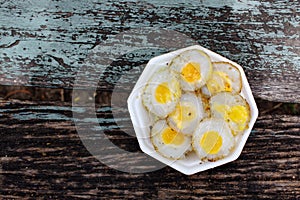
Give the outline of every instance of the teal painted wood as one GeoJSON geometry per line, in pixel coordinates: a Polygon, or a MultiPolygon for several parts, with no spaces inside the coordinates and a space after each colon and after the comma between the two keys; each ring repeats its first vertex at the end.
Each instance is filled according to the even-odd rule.
{"type": "MultiPolygon", "coordinates": [[[[268,114],[260,116],[254,128],[240,157],[235,161],[219,167],[190,176],[186,176],[169,167],[149,173],[139,174],[130,174],[117,171],[103,164],[90,154],[83,145],[76,131],[72,117],[72,110],[80,114],[88,109],[83,107],[73,109],[70,103],[46,102],[36,102],[8,101],[0,100],[0,135],[1,139],[0,162],[0,194],[3,199],[17,198],[24,199],[30,198],[63,199],[77,198],[90,199],[101,199],[105,197],[112,199],[136,198],[143,199],[147,198],[156,199],[174,198],[187,199],[209,198],[232,199],[300,199],[299,179],[300,157],[299,147],[300,117],[276,114],[272,115],[268,114]]],[[[110,130],[105,133],[113,143],[119,147],[132,152],[139,151],[137,139],[127,134],[134,131],[125,109],[117,108],[117,112],[123,118],[117,117],[112,121],[110,107],[97,108],[97,119],[82,119],[86,120],[98,120],[102,128],[110,130]],[[122,126],[115,126],[118,121],[122,121],[122,126]]],[[[133,157],[132,165],[140,161],[142,157],[133,157]]],[[[121,155],[114,156],[122,162],[129,162],[123,160],[121,155]]],[[[108,160],[112,155],[107,155],[108,160]]]]}
{"type": "MultiPolygon", "coordinates": [[[[33,0],[20,2],[12,1],[2,1],[0,7],[0,83],[8,85],[27,85],[59,88],[60,87],[71,88],[78,71],[80,75],[85,70],[81,67],[86,63],[86,59],[95,45],[100,45],[108,38],[112,38],[126,30],[143,27],[164,28],[182,33],[193,39],[198,43],[242,65],[246,71],[255,96],[274,101],[300,102],[296,96],[300,95],[299,87],[300,67],[299,31],[300,11],[299,1],[257,1],[237,0],[211,1],[207,0],[197,1],[174,1],[170,2],[154,1],[76,1],[33,0]]],[[[89,81],[96,81],[100,78],[91,72],[80,76],[87,76],[88,82],[81,86],[87,86],[89,81]]],[[[135,61],[130,61],[128,65],[134,65],[141,58],[136,57],[135,61]]],[[[108,66],[97,66],[96,71],[102,70],[108,66]]],[[[117,52],[112,52],[115,56],[119,56],[117,52]]],[[[115,73],[113,68],[108,73],[115,73]]]]}

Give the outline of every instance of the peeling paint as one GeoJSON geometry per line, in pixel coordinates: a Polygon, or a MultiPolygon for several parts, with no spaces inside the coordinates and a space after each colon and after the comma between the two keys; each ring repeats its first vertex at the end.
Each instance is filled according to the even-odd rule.
{"type": "Polygon", "coordinates": [[[17,114],[13,114],[12,117],[15,119],[22,120],[20,121],[27,120],[31,120],[35,119],[44,120],[71,120],[71,118],[69,117],[67,117],[61,114],[51,113],[41,113],[25,112],[21,112],[17,114]]]}
{"type": "MultiPolygon", "coordinates": [[[[89,54],[91,49],[108,38],[112,38],[117,34],[125,30],[142,27],[165,28],[183,33],[197,40],[198,43],[241,64],[249,75],[254,78],[248,80],[254,89],[254,95],[262,98],[266,97],[264,90],[269,85],[280,77],[283,73],[291,79],[295,79],[300,76],[299,47],[299,36],[300,6],[297,1],[271,1],[245,0],[204,0],[196,1],[188,0],[184,1],[176,0],[169,2],[157,1],[97,1],[92,0],[84,1],[76,1],[32,0],[15,3],[11,1],[5,2],[0,7],[0,46],[9,48],[0,48],[0,84],[11,85],[22,85],[45,86],[71,88],[77,73],[83,71],[82,67],[85,63],[86,58],[89,54]],[[268,81],[258,72],[263,72],[270,74],[268,81]],[[17,41],[19,41],[17,45],[9,46],[17,41]],[[58,58],[64,62],[57,62],[58,58]]],[[[293,100],[291,95],[298,91],[287,80],[282,80],[284,87],[280,88],[271,88],[274,93],[272,99],[280,101],[293,100]]],[[[83,73],[91,80],[100,79],[89,72],[83,73]]],[[[131,62],[139,62],[140,57],[136,56],[131,62]]],[[[141,37],[142,42],[147,46],[148,42],[141,37]]],[[[108,66],[96,66],[100,69],[108,66]]],[[[111,51],[116,55],[119,53],[111,51]]]]}

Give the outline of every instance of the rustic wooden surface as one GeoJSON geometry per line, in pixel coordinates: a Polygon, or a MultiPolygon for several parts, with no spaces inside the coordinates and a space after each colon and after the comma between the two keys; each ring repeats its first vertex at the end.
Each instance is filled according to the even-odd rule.
{"type": "MultiPolygon", "coordinates": [[[[284,199],[300,199],[299,176],[300,117],[281,114],[272,115],[268,114],[260,116],[240,158],[233,162],[220,167],[190,176],[184,175],[168,167],[152,172],[141,174],[130,174],[117,171],[106,166],[93,157],[85,148],[76,132],[71,112],[72,108],[70,103],[11,101],[0,101],[1,166],[2,170],[1,176],[2,194],[5,198],[26,197],[35,198],[39,197],[59,199],[76,197],[90,199],[103,197],[124,198],[170,198],[195,199],[199,198],[210,199],[232,198],[237,199],[275,198],[284,199]]],[[[138,151],[139,147],[135,138],[124,134],[124,131],[132,131],[132,126],[129,118],[124,118],[127,125],[120,130],[114,129],[108,133],[109,138],[116,144],[129,151],[138,151]]],[[[97,115],[101,122],[107,126],[115,124],[104,118],[102,113],[98,111],[97,115]]]]}
{"type": "MultiPolygon", "coordinates": [[[[299,37],[300,5],[298,0],[286,1],[207,0],[193,1],[188,0],[167,2],[155,0],[151,1],[82,1],[70,0],[58,1],[52,0],[0,1],[0,84],[17,88],[21,85],[29,86],[26,90],[18,90],[31,98],[27,101],[12,100],[15,93],[0,91],[0,199],[92,199],[109,198],[120,199],[129,198],[166,199],[300,199],[300,116],[296,114],[275,112],[261,109],[268,101],[276,102],[299,103],[300,63],[300,43],[299,37]],[[88,101],[95,96],[97,104],[97,118],[88,118],[92,121],[98,120],[105,133],[114,144],[128,151],[136,152],[140,151],[126,107],[126,99],[144,66],[151,57],[168,51],[172,48],[133,50],[133,53],[119,56],[113,49],[110,56],[119,58],[109,66],[94,65],[95,71],[86,71],[85,65],[90,64],[96,49],[103,46],[107,41],[120,42],[118,35],[130,30],[143,27],[150,27],[164,33],[162,28],[184,34],[201,45],[229,58],[243,66],[259,107],[260,115],[239,159],[223,166],[190,176],[186,176],[168,167],[156,171],[140,174],[120,172],[104,165],[87,150],[77,132],[74,122],[82,120],[74,118],[72,110],[76,113],[89,108],[82,107],[72,108],[70,96],[60,91],[73,89],[76,77],[85,80],[77,83],[81,90],[73,93],[86,92],[79,97],[88,101]],[[112,91],[122,99],[117,103],[118,107],[111,106],[112,91]],[[47,95],[41,96],[39,87],[49,88],[47,95]],[[98,82],[97,92],[93,94],[91,86],[93,82],[98,82]],[[114,108],[117,115],[111,115],[114,108]],[[105,72],[99,77],[101,71],[105,72]]],[[[146,47],[154,44],[147,40],[142,43],[146,47]]],[[[139,163],[144,158],[136,157],[134,162],[139,163]]],[[[159,45],[167,45],[170,41],[161,41],[159,45]]]]}
{"type": "MultiPolygon", "coordinates": [[[[190,0],[166,2],[157,0],[151,1],[97,1],[93,0],[85,1],[28,0],[19,2],[11,1],[1,1],[0,10],[0,72],[0,84],[20,84],[51,87],[71,87],[77,72],[82,72],[81,68],[90,52],[96,45],[100,45],[108,39],[127,30],[144,27],[163,28],[179,32],[193,39],[199,44],[225,56],[242,65],[245,69],[256,97],[279,101],[299,102],[300,91],[298,86],[300,74],[299,40],[300,26],[300,8],[298,0],[286,1],[273,1],[223,0],[225,1],[208,0],[194,1],[190,0]]],[[[92,81],[100,78],[92,76],[88,78],[92,81]]],[[[111,54],[118,54],[113,50],[111,54]]],[[[104,66],[98,66],[98,69],[104,66]]]]}

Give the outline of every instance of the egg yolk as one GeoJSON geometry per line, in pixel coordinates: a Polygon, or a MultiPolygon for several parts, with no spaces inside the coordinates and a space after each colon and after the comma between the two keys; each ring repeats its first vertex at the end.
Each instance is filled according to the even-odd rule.
{"type": "Polygon", "coordinates": [[[209,80],[207,84],[208,90],[212,93],[217,93],[223,91],[230,92],[232,91],[232,87],[230,78],[229,77],[226,73],[219,71],[214,71],[213,74],[212,79],[209,80]]]}
{"type": "Polygon", "coordinates": [[[222,144],[222,138],[218,132],[214,131],[209,131],[205,133],[204,133],[200,141],[200,145],[205,152],[209,154],[216,154],[220,151],[222,144]]]}
{"type": "Polygon", "coordinates": [[[249,113],[248,109],[244,106],[240,105],[236,105],[231,107],[227,105],[217,105],[213,107],[219,112],[223,114],[225,120],[228,121],[228,120],[233,122],[237,124],[239,130],[241,131],[245,129],[246,128],[246,124],[249,117],[249,113]]]}
{"type": "Polygon", "coordinates": [[[195,62],[191,62],[187,63],[183,68],[182,67],[181,74],[186,81],[190,83],[192,83],[196,81],[201,79],[200,68],[200,64],[195,62]]]}
{"type": "Polygon", "coordinates": [[[195,118],[196,113],[195,112],[196,110],[194,106],[190,103],[186,102],[178,103],[173,113],[170,114],[170,116],[175,122],[177,127],[180,129],[183,127],[183,122],[190,121],[195,118]]]}
{"type": "Polygon", "coordinates": [[[168,127],[169,128],[167,128],[163,131],[161,137],[162,135],[162,141],[166,144],[180,145],[181,144],[184,142],[184,135],[181,133],[177,132],[174,130],[168,127]]]}
{"type": "Polygon", "coordinates": [[[228,118],[229,116],[230,120],[238,124],[239,131],[240,130],[244,130],[246,127],[246,123],[248,119],[249,113],[245,106],[237,105],[232,107],[228,113],[228,118]]]}
{"type": "Polygon", "coordinates": [[[164,104],[170,101],[171,101],[172,97],[172,94],[168,86],[168,83],[166,82],[159,84],[155,91],[155,98],[158,103],[164,104]]]}

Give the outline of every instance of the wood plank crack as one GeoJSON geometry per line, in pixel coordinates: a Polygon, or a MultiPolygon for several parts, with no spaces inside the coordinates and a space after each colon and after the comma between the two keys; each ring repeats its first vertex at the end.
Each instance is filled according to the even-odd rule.
{"type": "Polygon", "coordinates": [[[71,66],[65,63],[63,58],[61,58],[48,54],[46,55],[52,58],[63,67],[66,68],[71,68],[71,66]]]}
{"type": "Polygon", "coordinates": [[[14,41],[14,42],[10,44],[6,44],[0,45],[0,48],[11,48],[19,44],[20,42],[20,40],[18,40],[14,41]]]}

